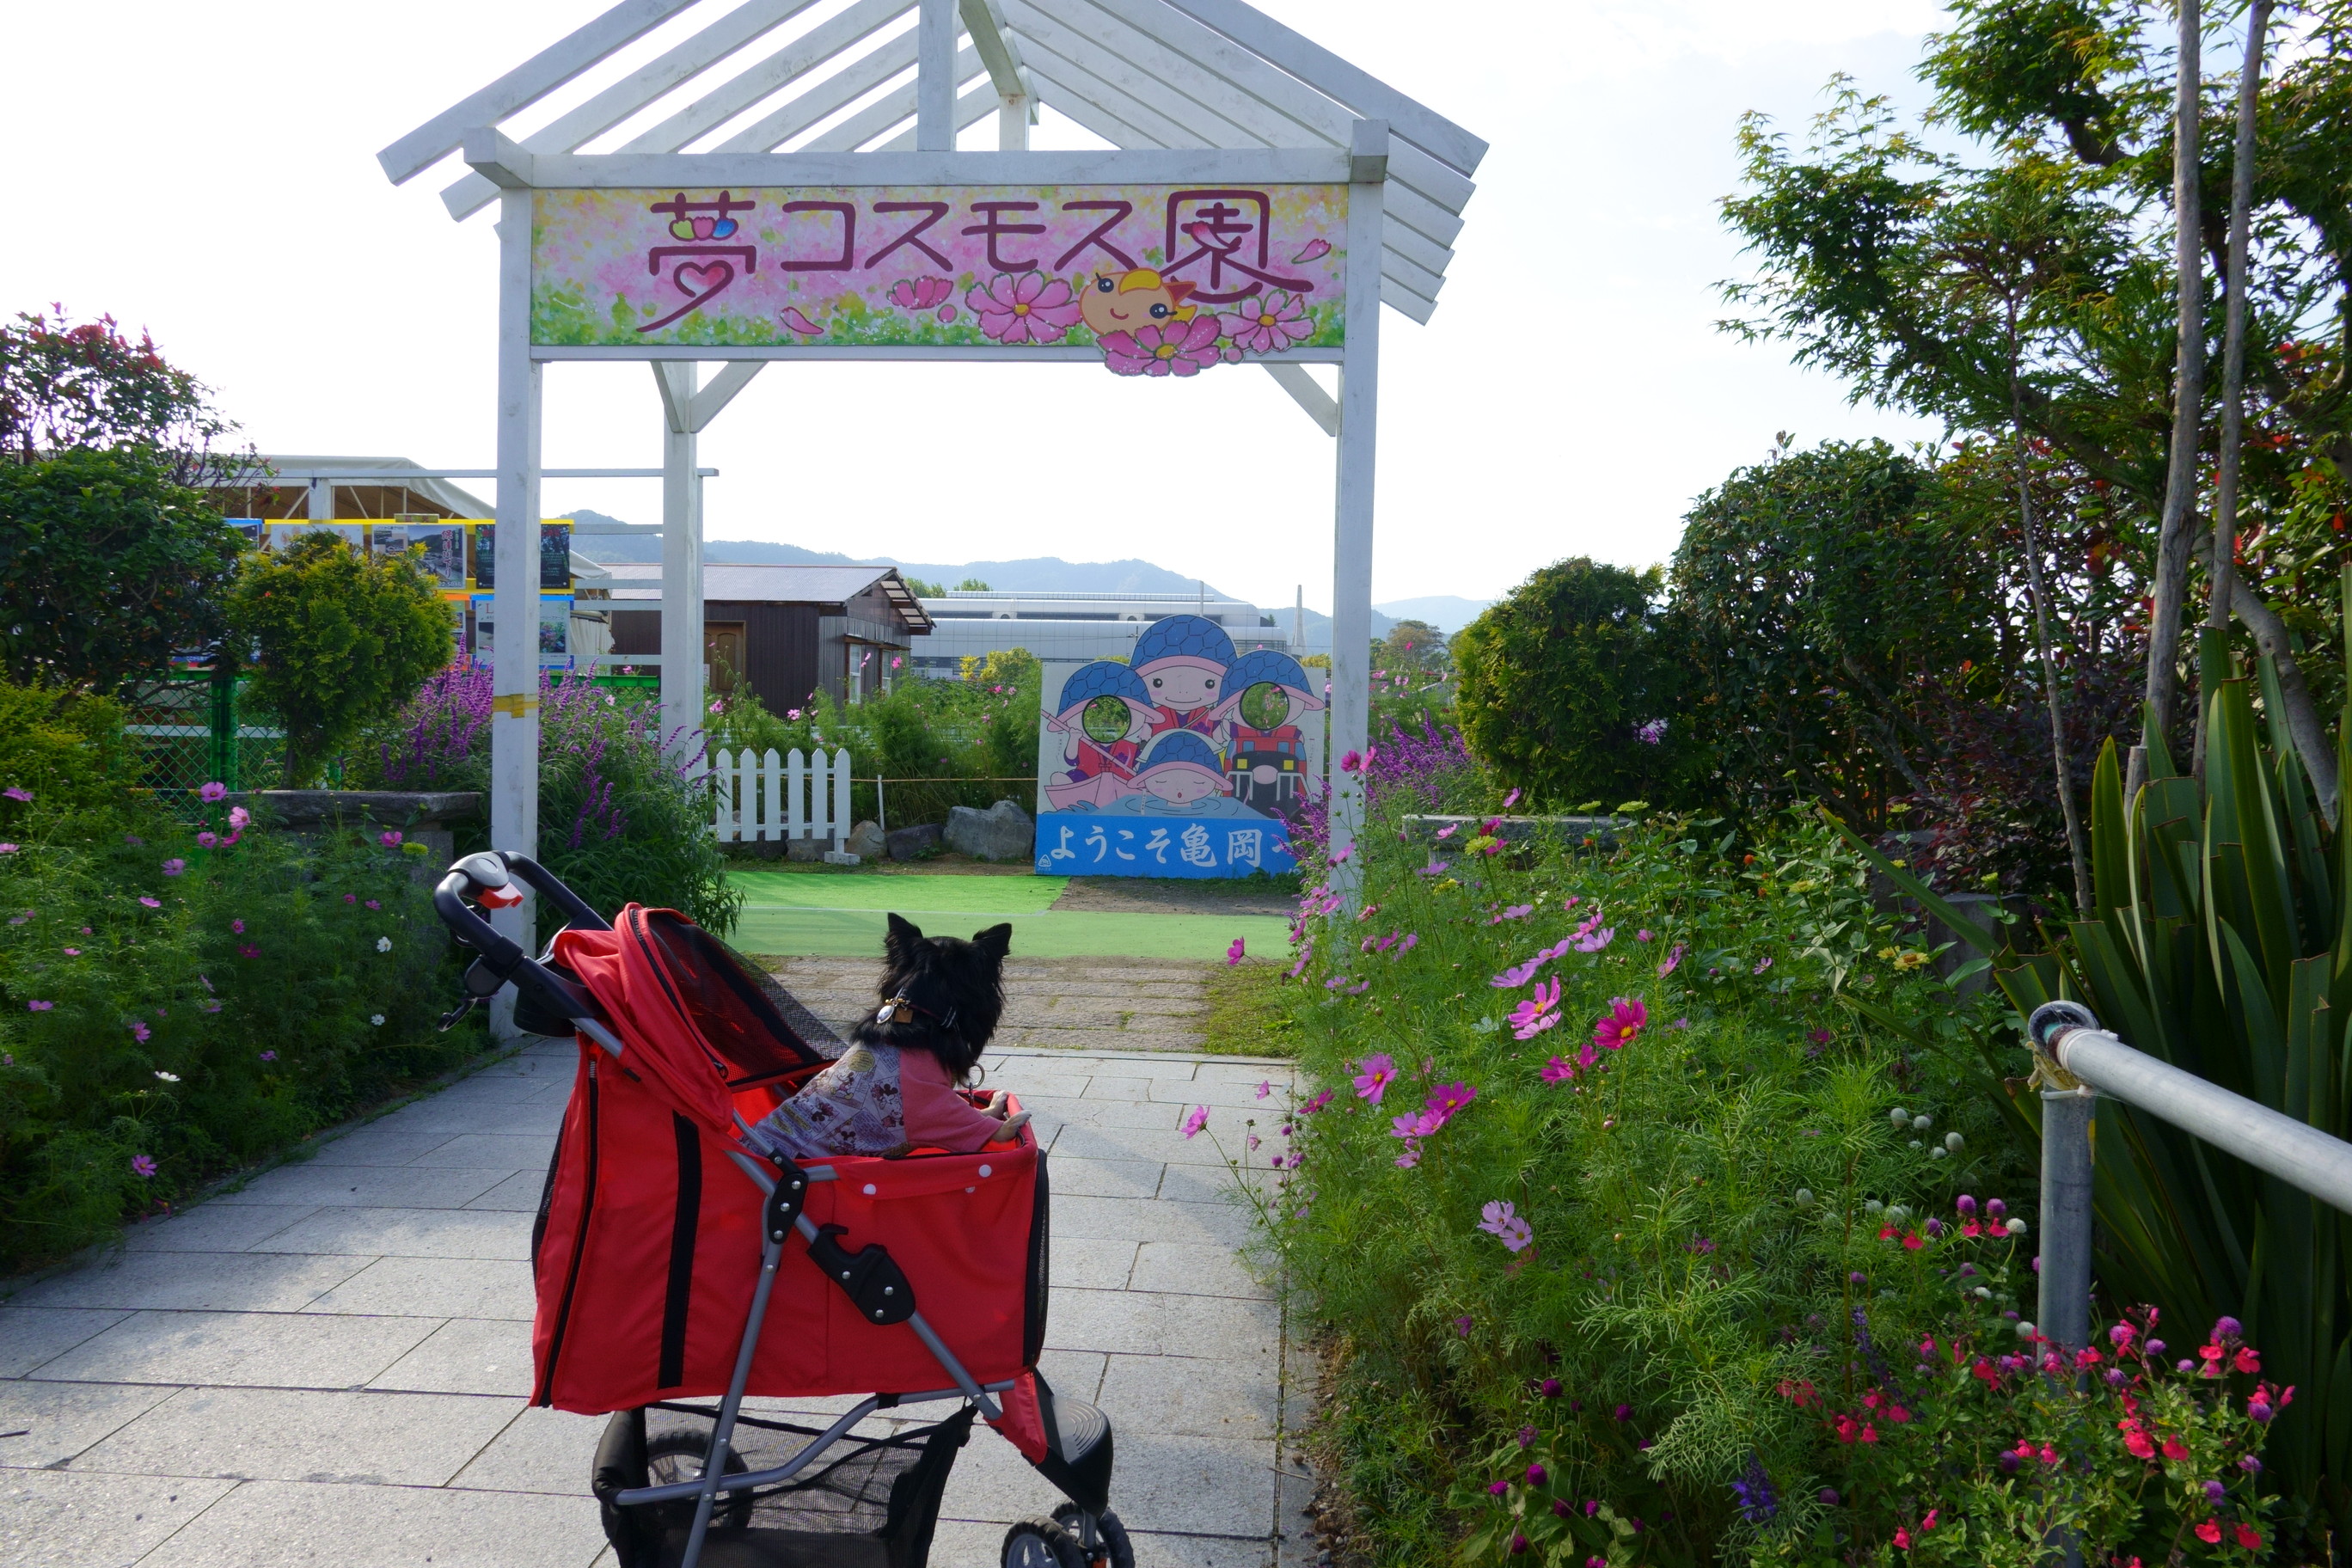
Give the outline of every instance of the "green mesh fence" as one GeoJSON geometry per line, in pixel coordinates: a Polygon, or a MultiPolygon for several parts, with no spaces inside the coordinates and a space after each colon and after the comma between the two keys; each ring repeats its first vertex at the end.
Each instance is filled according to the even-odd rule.
{"type": "Polygon", "coordinates": [[[129,698],[126,733],[137,766],[139,784],[192,819],[199,815],[197,791],[205,783],[218,782],[231,790],[275,787],[283,765],[282,732],[242,719],[237,707],[242,682],[205,671],[155,679],[135,689],[129,698]]]}

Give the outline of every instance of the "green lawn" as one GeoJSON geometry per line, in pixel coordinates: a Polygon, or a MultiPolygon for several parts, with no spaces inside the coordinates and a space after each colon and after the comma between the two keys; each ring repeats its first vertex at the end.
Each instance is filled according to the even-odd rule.
{"type": "Polygon", "coordinates": [[[729,879],[748,899],[730,942],[745,952],[788,955],[835,956],[879,953],[887,912],[897,912],[933,933],[969,935],[978,929],[1008,921],[1014,928],[1012,952],[1015,957],[1153,957],[1202,960],[1222,959],[1236,937],[1244,939],[1250,952],[1270,956],[1286,951],[1287,922],[1279,917],[1057,911],[1049,908],[1067,885],[1067,878],[896,875],[885,878],[817,877],[788,872],[730,869],[729,879]]]}

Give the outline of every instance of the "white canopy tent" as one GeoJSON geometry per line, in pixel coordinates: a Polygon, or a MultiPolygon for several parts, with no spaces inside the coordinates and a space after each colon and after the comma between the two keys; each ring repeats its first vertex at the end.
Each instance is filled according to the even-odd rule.
{"type": "MultiPolygon", "coordinates": [[[[499,594],[527,594],[539,512],[541,367],[551,359],[635,357],[651,361],[665,419],[664,603],[688,612],[665,616],[661,665],[665,731],[690,735],[700,712],[700,499],[695,437],[770,360],[874,357],[1100,359],[1084,346],[891,347],[826,342],[533,342],[534,197],[556,191],[741,191],[892,186],[961,187],[1263,184],[1345,186],[1345,341],[1264,353],[1260,363],[1338,443],[1331,755],[1365,748],[1379,301],[1422,323],[1433,312],[1486,142],[1239,0],[625,0],[382,151],[378,161],[396,184],[459,153],[469,169],[441,192],[454,218],[499,205],[501,338],[497,476],[499,594]],[[1040,103],[1113,143],[1115,153],[1048,153],[1027,148],[1040,103]],[[587,96],[518,139],[503,128],[576,82],[587,96]],[[994,115],[999,152],[957,153],[957,133],[994,115]],[[1310,363],[1337,363],[1341,392],[1335,401],[1307,371],[1310,363]],[[704,385],[699,363],[722,364],[704,385]]],[[[527,644],[497,649],[492,837],[501,845],[536,842],[537,668],[527,644]]],[[[1351,844],[1362,808],[1358,777],[1332,778],[1333,851],[1351,844]]]]}

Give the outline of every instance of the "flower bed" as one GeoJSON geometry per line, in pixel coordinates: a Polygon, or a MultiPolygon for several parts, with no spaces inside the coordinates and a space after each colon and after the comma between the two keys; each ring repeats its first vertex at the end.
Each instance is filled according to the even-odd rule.
{"type": "Polygon", "coordinates": [[[0,807],[0,1270],[64,1256],[224,1173],[268,1155],[404,1084],[446,1069],[481,1047],[478,1028],[440,1036],[433,1026],[452,984],[441,972],[449,949],[400,832],[280,835],[222,807],[216,826],[194,829],[153,810],[55,814],[18,785],[0,807]]]}
{"type": "Polygon", "coordinates": [[[2032,1561],[2041,1535],[2005,1556],[1983,1543],[2033,1521],[2082,1522],[2100,1542],[2164,1556],[2180,1530],[2191,1562],[2245,1551],[2196,1535],[2180,1510],[2220,1479],[2219,1529],[2254,1519],[2246,1472],[2218,1468],[2250,1452],[2246,1415],[2188,1415],[2175,1394],[2136,1384],[2122,1391],[2192,1438],[2188,1460],[2137,1458],[2103,1409],[2039,1399],[2032,1356],[2031,1157],[2001,1127],[1987,1061],[2022,1072],[1991,1001],[1957,999],[1933,974],[1923,948],[1870,904],[1863,868],[1821,827],[1798,821],[1743,852],[1718,824],[1674,818],[1633,827],[1612,850],[1514,847],[1472,830],[1434,866],[1393,819],[1469,786],[1460,775],[1384,785],[1375,771],[1371,825],[1359,841],[1367,904],[1352,920],[1323,888],[1305,896],[1287,994],[1313,1095],[1293,1113],[1203,1128],[1280,1184],[1263,1209],[1295,1283],[1331,1331],[1338,1373],[1324,1438],[1344,1474],[1362,1557],[1401,1563],[1528,1555],[1552,1563],[1883,1560],[1958,1542],[1945,1561],[2032,1561]],[[2095,1496],[2003,1468],[2026,1440],[2126,1479],[2095,1496]],[[1916,1026],[1898,1036],[1865,1026],[1843,994],[1916,1026]],[[2151,1463],[2181,1481],[2143,1488],[2151,1463]]]}

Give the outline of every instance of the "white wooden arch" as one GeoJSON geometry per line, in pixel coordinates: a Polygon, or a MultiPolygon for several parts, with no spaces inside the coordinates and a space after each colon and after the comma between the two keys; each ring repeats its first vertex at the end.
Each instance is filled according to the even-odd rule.
{"type": "MultiPolygon", "coordinates": [[[[1421,323],[1434,311],[1486,142],[1240,0],[625,0],[382,150],[379,163],[400,184],[459,153],[467,168],[440,193],[453,218],[501,206],[498,488],[498,595],[530,592],[539,506],[541,365],[560,357],[651,359],[665,419],[663,702],[666,728],[684,738],[700,716],[700,501],[695,437],[770,358],[825,357],[806,348],[532,348],[530,330],[531,194],[546,189],[1254,180],[1349,184],[1346,347],[1269,357],[1265,367],[1338,443],[1331,756],[1363,750],[1368,721],[1372,488],[1380,301],[1421,323]],[[1030,152],[1027,129],[1046,104],[1118,148],[1117,153],[1030,152]],[[956,153],[957,133],[994,115],[998,152],[956,153]],[[508,128],[573,85],[579,101],[517,137],[508,128]],[[1339,363],[1341,392],[1335,403],[1303,367],[1315,359],[1339,363]],[[707,386],[698,380],[700,361],[728,361],[707,386]]],[[[496,647],[492,834],[498,844],[536,843],[536,652],[516,638],[496,647]]],[[[1335,772],[1331,790],[1334,852],[1351,844],[1361,810],[1359,779],[1335,772]]],[[[501,624],[526,624],[520,603],[498,607],[501,624]]]]}

